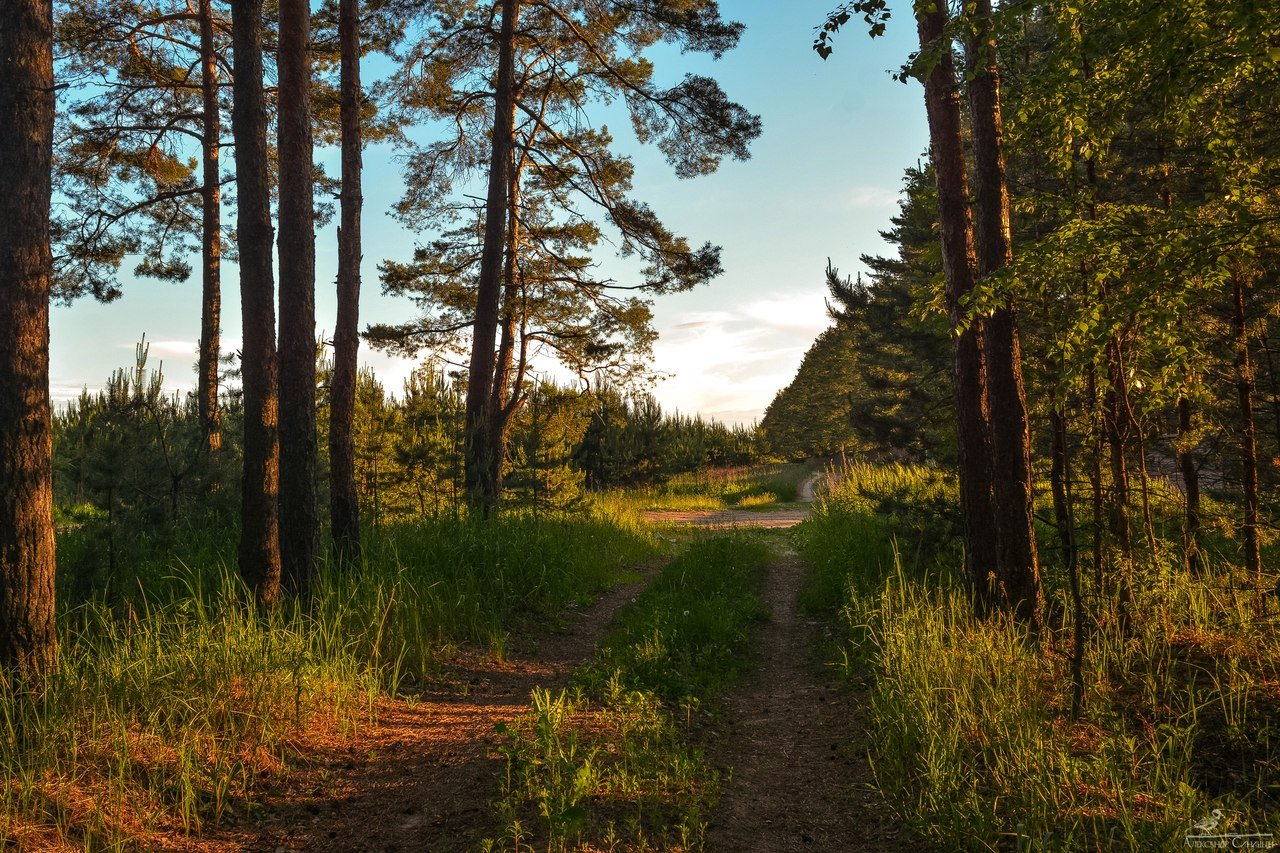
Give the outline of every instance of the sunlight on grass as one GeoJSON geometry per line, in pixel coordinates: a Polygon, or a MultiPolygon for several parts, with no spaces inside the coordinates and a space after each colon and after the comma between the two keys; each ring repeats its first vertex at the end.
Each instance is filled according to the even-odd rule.
{"type": "Polygon", "coordinates": [[[1166,562],[1150,561],[1142,568],[1133,623],[1126,634],[1106,607],[1089,631],[1085,662],[1086,705],[1081,719],[1072,720],[1068,652],[1072,631],[1065,594],[1049,576],[1054,627],[1038,643],[1013,624],[975,619],[957,577],[958,553],[949,543],[948,513],[923,530],[931,514],[953,494],[951,482],[928,468],[858,466],[850,470],[815,517],[801,529],[802,548],[816,566],[808,603],[838,607],[845,633],[844,666],[851,678],[870,674],[875,771],[885,797],[922,836],[951,849],[991,849],[1015,843],[1033,850],[1162,849],[1179,845],[1191,824],[1214,808],[1221,809],[1231,826],[1247,832],[1280,830],[1280,730],[1280,632],[1273,618],[1259,617],[1245,578],[1223,564],[1196,578],[1166,562]],[[926,543],[903,552],[912,534],[926,543]]]}
{"type": "Polygon", "coordinates": [[[660,485],[612,490],[594,495],[595,506],[613,518],[638,518],[645,511],[677,512],[696,511],[714,511],[737,507],[745,508],[793,502],[798,498],[800,486],[812,473],[810,465],[788,464],[719,469],[679,475],[660,485]]]}

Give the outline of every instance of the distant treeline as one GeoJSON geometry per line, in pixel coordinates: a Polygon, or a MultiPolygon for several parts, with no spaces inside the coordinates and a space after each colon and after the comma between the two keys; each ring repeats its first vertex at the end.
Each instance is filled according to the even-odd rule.
{"type": "MultiPolygon", "coordinates": [[[[232,524],[238,507],[239,430],[228,429],[222,454],[200,453],[205,436],[194,397],[163,391],[163,374],[149,365],[146,344],[142,344],[134,368],[115,372],[101,392],[86,392],[54,416],[55,501],[63,524],[105,523],[112,533],[125,526],[155,531],[179,521],[215,517],[232,524]]],[[[664,412],[653,396],[606,388],[583,390],[542,381],[532,386],[511,428],[503,470],[503,497],[508,506],[541,511],[571,508],[588,490],[659,483],[674,475],[712,467],[751,464],[766,454],[757,430],[664,412]]],[[[394,394],[367,369],[358,375],[355,415],[356,479],[362,513],[375,526],[426,517],[456,516],[464,513],[465,375],[428,366],[417,369],[394,394]]],[[[319,370],[319,429],[322,439],[328,430],[328,391],[332,367],[323,362],[319,370]]],[[[239,391],[233,384],[222,407],[227,424],[235,428],[243,414],[239,391]]],[[[322,440],[316,486],[324,501],[329,468],[322,440]]]]}

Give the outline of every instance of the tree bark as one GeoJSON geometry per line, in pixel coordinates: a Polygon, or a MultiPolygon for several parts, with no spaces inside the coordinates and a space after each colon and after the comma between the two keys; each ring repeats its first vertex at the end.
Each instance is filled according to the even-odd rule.
{"type": "Polygon", "coordinates": [[[198,365],[198,407],[207,450],[212,453],[221,448],[221,432],[219,400],[221,281],[221,199],[220,138],[221,130],[217,58],[214,36],[212,0],[199,0],[199,15],[202,101],[202,150],[203,172],[202,201],[202,318],[198,365]]]}
{"type": "MultiPolygon", "coordinates": [[[[1041,590],[1034,523],[1033,482],[1030,453],[1030,436],[1015,304],[1011,303],[997,309],[986,322],[986,364],[988,407],[990,413],[993,492],[997,537],[997,564],[1003,602],[1019,620],[1036,625],[1040,621],[1044,604],[1041,590]]],[[[975,194],[977,214],[974,227],[979,275],[985,278],[998,272],[1012,263],[1011,214],[1004,155],[999,73],[990,0],[976,0],[974,7],[974,36],[969,43],[969,65],[974,71],[969,87],[975,169],[975,194]]]]}
{"type": "Polygon", "coordinates": [[[497,448],[493,446],[491,404],[495,379],[496,356],[508,211],[508,196],[513,165],[515,104],[515,34],[520,12],[520,0],[503,0],[501,30],[498,46],[498,60],[484,239],[477,291],[477,301],[466,400],[466,436],[464,477],[469,504],[477,515],[488,518],[496,507],[497,485],[492,476],[497,448]]]}
{"type": "Polygon", "coordinates": [[[1052,433],[1051,488],[1060,549],[1064,566],[1071,567],[1078,563],[1078,551],[1075,534],[1074,515],[1070,499],[1070,459],[1068,453],[1067,421],[1064,407],[1052,409],[1050,416],[1052,433]]]}
{"type": "Polygon", "coordinates": [[[316,430],[315,248],[313,182],[313,145],[310,100],[311,74],[309,53],[310,7],[308,0],[281,0],[278,57],[279,88],[278,103],[280,326],[279,336],[280,358],[280,546],[283,584],[291,594],[304,592],[315,570],[317,534],[315,486],[316,430]]]}
{"type": "Polygon", "coordinates": [[[330,511],[331,528],[337,560],[340,565],[358,564],[360,560],[359,505],[355,477],[354,415],[357,376],[359,299],[361,284],[360,265],[361,261],[362,167],[359,0],[339,0],[339,35],[341,60],[341,222],[338,233],[337,316],[334,338],[334,364],[331,390],[329,447],[331,478],[330,511]]]}
{"type": "MultiPolygon", "coordinates": [[[[953,332],[953,384],[957,421],[961,505],[966,547],[966,570],[972,585],[976,609],[983,614],[990,604],[991,580],[997,569],[997,541],[993,518],[989,425],[987,408],[983,336],[980,323],[967,322],[963,300],[975,286],[976,266],[960,108],[953,57],[947,45],[924,82],[932,158],[938,190],[939,224],[948,308],[953,332]]],[[[947,14],[946,0],[935,0],[931,9],[916,16],[921,49],[931,51],[944,36],[947,14]]]]}
{"type": "Polygon", "coordinates": [[[1200,571],[1199,533],[1201,524],[1200,511],[1200,487],[1197,467],[1193,451],[1193,413],[1190,400],[1183,396],[1178,403],[1178,460],[1184,485],[1185,515],[1185,564],[1188,571],[1194,574],[1200,571]]]}
{"type": "Polygon", "coordinates": [[[57,658],[54,616],[55,539],[52,517],[52,437],[49,380],[49,311],[52,271],[50,236],[52,144],[54,114],[52,0],[8,0],[0,12],[0,207],[0,669],[33,680],[52,670],[57,658]]]}
{"type": "Polygon", "coordinates": [[[1108,511],[1110,536],[1117,553],[1113,574],[1116,586],[1119,614],[1122,624],[1127,624],[1129,614],[1128,609],[1132,594],[1133,543],[1129,506],[1131,489],[1127,455],[1131,435],[1127,403],[1128,387],[1122,360],[1122,345],[1120,337],[1116,334],[1107,347],[1108,372],[1109,376],[1104,417],[1112,483],[1108,511]]]}
{"type": "Polygon", "coordinates": [[[231,5],[234,66],[232,123],[234,136],[237,195],[237,231],[243,335],[241,358],[244,416],[244,448],[240,538],[238,556],[240,574],[262,600],[270,602],[279,598],[281,579],[278,502],[279,464],[275,290],[272,247],[273,233],[270,204],[270,165],[267,143],[267,108],[265,98],[262,40],[263,0],[233,0],[231,5]]]}
{"type": "Polygon", "coordinates": [[[1232,327],[1235,339],[1236,384],[1239,410],[1239,427],[1242,474],[1244,561],[1246,572],[1258,580],[1261,595],[1261,557],[1258,531],[1259,521],[1259,491],[1256,431],[1254,412],[1254,378],[1249,345],[1244,283],[1241,274],[1232,275],[1232,327]]]}
{"type": "Polygon", "coordinates": [[[1075,520],[1071,485],[1072,479],[1067,429],[1066,406],[1052,409],[1050,415],[1052,435],[1051,487],[1055,515],[1063,564],[1067,572],[1074,622],[1072,651],[1070,660],[1072,684],[1072,719],[1078,719],[1083,708],[1084,692],[1083,668],[1085,651],[1086,617],[1079,567],[1079,555],[1075,532],[1075,520]]]}

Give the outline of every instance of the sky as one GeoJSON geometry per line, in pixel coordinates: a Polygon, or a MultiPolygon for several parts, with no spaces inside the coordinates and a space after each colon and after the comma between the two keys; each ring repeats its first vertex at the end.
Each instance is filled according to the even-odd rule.
{"type": "MultiPolygon", "coordinates": [[[[920,161],[928,142],[919,84],[894,82],[889,75],[908,57],[916,37],[907,2],[896,2],[886,37],[871,41],[853,23],[839,38],[835,55],[823,63],[811,49],[814,31],[836,0],[720,0],[724,14],[747,25],[741,45],[718,61],[663,48],[653,54],[659,79],[675,82],[687,71],[713,75],[732,98],[762,116],[764,131],[746,162],[727,161],[715,175],[679,180],[659,153],[634,141],[622,111],[605,108],[596,120],[607,125],[636,164],[634,194],[695,246],[708,241],[722,247],[723,276],[693,291],[657,298],[653,314],[659,334],[652,365],[661,376],[652,391],[665,408],[746,425],[758,419],[777,391],[791,380],[812,340],[826,327],[824,275],[828,257],[845,274],[859,271],[859,256],[888,250],[879,234],[895,211],[904,170],[920,161]]],[[[56,402],[102,386],[113,369],[132,365],[134,346],[145,334],[153,363],[162,363],[167,388],[192,389],[200,310],[199,274],[183,284],[125,278],[124,297],[105,306],[86,299],[54,308],[51,324],[51,387],[56,402]]],[[[401,189],[396,151],[376,145],[366,150],[362,324],[403,321],[417,312],[407,300],[381,295],[376,266],[384,259],[409,259],[416,243],[431,236],[412,233],[388,215],[401,189]]],[[[317,323],[319,332],[331,332],[335,313],[336,236],[331,226],[317,232],[317,323]]],[[[239,348],[240,313],[234,264],[225,264],[223,280],[223,349],[239,348]]],[[[389,390],[396,391],[415,364],[362,347],[361,361],[372,367],[389,390]]],[[[624,283],[635,270],[617,259],[601,257],[601,268],[624,283]]],[[[318,149],[316,157],[337,175],[336,151],[318,149]]]]}

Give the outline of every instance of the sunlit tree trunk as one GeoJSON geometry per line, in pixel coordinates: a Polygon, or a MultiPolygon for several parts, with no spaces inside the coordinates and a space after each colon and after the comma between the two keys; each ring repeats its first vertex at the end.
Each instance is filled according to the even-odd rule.
{"type": "Polygon", "coordinates": [[[334,363],[330,404],[329,446],[331,483],[330,496],[331,531],[339,564],[359,563],[360,557],[359,505],[355,477],[354,418],[359,338],[358,325],[360,289],[362,186],[360,48],[359,0],[341,0],[339,10],[339,35],[341,59],[341,221],[338,232],[337,317],[334,338],[334,363]]]}
{"type": "Polygon", "coordinates": [[[199,0],[199,12],[202,106],[202,149],[203,171],[202,203],[202,318],[198,365],[198,405],[207,450],[215,453],[221,446],[219,399],[221,280],[221,201],[220,138],[221,130],[217,59],[214,41],[214,24],[211,0],[199,0]]]}
{"type": "MultiPolygon", "coordinates": [[[[997,544],[992,501],[989,423],[986,405],[986,381],[981,323],[968,323],[962,301],[975,285],[976,267],[961,116],[953,56],[947,44],[924,82],[932,156],[938,193],[940,235],[948,306],[954,335],[953,352],[953,385],[956,409],[961,500],[966,546],[966,566],[979,612],[984,612],[989,605],[990,580],[997,570],[997,544]]],[[[944,35],[947,17],[946,0],[934,0],[932,6],[917,13],[918,32],[922,50],[935,50],[944,35]]]]}
{"type": "Polygon", "coordinates": [[[493,478],[495,454],[490,407],[493,394],[506,237],[509,186],[513,167],[515,108],[515,67],[516,29],[520,12],[520,0],[503,0],[501,31],[498,46],[498,60],[484,237],[477,292],[477,301],[466,398],[466,436],[464,476],[469,504],[477,515],[488,517],[494,510],[497,499],[497,484],[493,478]]]}
{"type": "Polygon", "coordinates": [[[55,542],[52,515],[52,437],[49,380],[49,311],[52,271],[50,229],[53,119],[54,115],[52,9],[50,0],[7,0],[0,8],[0,165],[0,669],[30,679],[52,670],[57,655],[54,611],[55,542]]]}
{"type": "MultiPolygon", "coordinates": [[[[991,446],[993,494],[996,521],[998,574],[1005,603],[1019,619],[1032,624],[1040,622],[1043,608],[1035,534],[1029,422],[1024,387],[1021,350],[1015,305],[1009,304],[996,309],[986,321],[986,375],[992,439],[991,446]]],[[[974,33],[967,50],[972,76],[969,86],[975,170],[974,184],[977,214],[974,229],[979,274],[986,278],[1012,263],[1011,215],[1004,154],[999,74],[990,0],[975,0],[973,16],[974,33]]]]}
{"type": "Polygon", "coordinates": [[[488,406],[490,420],[489,441],[493,451],[489,458],[490,471],[488,476],[493,485],[495,507],[501,498],[503,470],[507,454],[506,449],[510,423],[515,408],[507,403],[515,400],[519,394],[523,376],[516,372],[516,341],[520,316],[519,255],[519,175],[513,177],[509,200],[510,211],[507,228],[508,243],[504,273],[503,305],[501,325],[501,335],[496,358],[494,381],[488,406]]]}
{"type": "Polygon", "coordinates": [[[283,584],[292,593],[304,592],[315,569],[318,536],[315,493],[316,433],[315,243],[314,224],[312,119],[310,105],[311,72],[309,55],[310,9],[309,0],[281,0],[278,57],[279,81],[278,110],[280,315],[279,319],[280,455],[280,544],[283,584]]]}
{"type": "Polygon", "coordinates": [[[244,422],[241,528],[238,557],[241,575],[263,600],[272,601],[279,597],[281,578],[278,518],[279,463],[276,328],[270,192],[270,163],[267,144],[267,109],[264,84],[262,38],[263,0],[233,0],[231,5],[234,66],[232,123],[234,136],[237,195],[237,232],[243,336],[241,369],[243,392],[244,422]]]}

